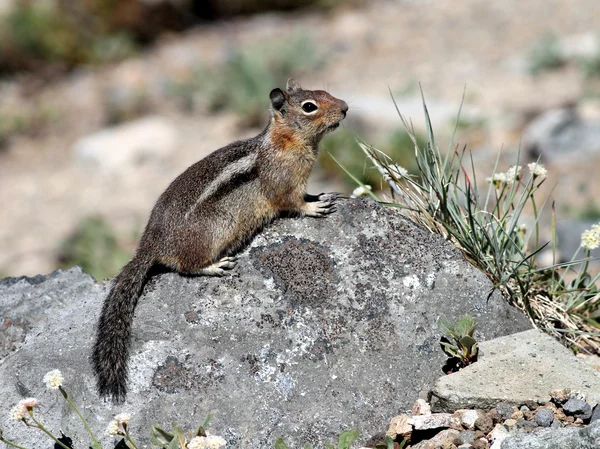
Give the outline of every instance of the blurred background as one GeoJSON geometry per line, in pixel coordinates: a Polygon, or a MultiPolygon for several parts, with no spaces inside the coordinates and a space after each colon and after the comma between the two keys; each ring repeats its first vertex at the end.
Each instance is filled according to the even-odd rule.
{"type": "Polygon", "coordinates": [[[255,135],[267,124],[269,91],[293,75],[304,88],[324,89],[348,102],[351,109],[343,127],[325,139],[318,168],[312,175],[309,192],[336,190],[350,194],[356,185],[329,156],[330,152],[363,182],[381,189],[381,179],[370,169],[356,141],[357,137],[382,149],[410,171],[414,171],[414,152],[389,96],[392,92],[401,112],[412,119],[417,129],[424,130],[419,83],[425,94],[439,146],[447,148],[464,92],[464,104],[455,141],[472,149],[480,180],[491,174],[498,152],[502,149],[499,172],[515,164],[519,146],[522,166],[541,157],[549,172],[546,192],[555,200],[562,259],[569,259],[579,245],[581,232],[600,219],[600,1],[587,0],[343,0],[0,0],[0,276],[33,275],[77,264],[99,279],[114,275],[132,253],[154,203],[166,186],[191,164],[230,141],[255,135]]]}

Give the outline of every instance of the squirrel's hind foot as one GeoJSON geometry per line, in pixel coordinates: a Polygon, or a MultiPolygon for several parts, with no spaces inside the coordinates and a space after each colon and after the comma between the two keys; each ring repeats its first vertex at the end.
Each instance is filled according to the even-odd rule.
{"type": "Polygon", "coordinates": [[[312,217],[324,217],[336,211],[335,201],[337,200],[340,195],[337,193],[322,193],[317,196],[317,201],[309,202],[305,203],[305,206],[303,211],[304,215],[312,217]]]}
{"type": "Polygon", "coordinates": [[[200,270],[198,274],[209,276],[216,276],[221,277],[225,275],[236,266],[236,257],[224,257],[218,261],[200,270]]]}

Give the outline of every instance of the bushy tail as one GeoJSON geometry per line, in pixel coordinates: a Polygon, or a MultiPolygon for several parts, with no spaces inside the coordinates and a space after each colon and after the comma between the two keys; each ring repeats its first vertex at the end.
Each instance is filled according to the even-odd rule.
{"type": "Polygon", "coordinates": [[[96,338],[91,359],[97,380],[97,389],[101,397],[110,396],[116,403],[124,400],[126,395],[127,373],[127,366],[132,324],[134,312],[148,273],[154,262],[153,258],[139,251],[135,257],[127,264],[116,278],[108,295],[104,302],[97,328],[96,338]]]}

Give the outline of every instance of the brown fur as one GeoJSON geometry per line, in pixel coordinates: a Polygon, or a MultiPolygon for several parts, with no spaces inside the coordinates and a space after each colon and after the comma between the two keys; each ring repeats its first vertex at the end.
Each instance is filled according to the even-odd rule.
{"type": "Polygon", "coordinates": [[[98,390],[101,396],[110,396],[116,401],[123,400],[126,394],[127,364],[133,314],[148,272],[154,264],[161,264],[185,274],[223,275],[225,269],[233,268],[234,262],[229,256],[239,250],[248,239],[283,211],[314,216],[323,216],[334,211],[335,194],[324,194],[314,197],[306,194],[306,183],[317,157],[319,142],[324,135],[334,129],[345,118],[348,107],[344,102],[323,91],[302,90],[296,82],[288,80],[287,90],[275,89],[271,92],[271,119],[264,131],[254,138],[233,143],[216,151],[190,167],[175,180],[160,197],[153,209],[135,256],[116,278],[104,303],[97,328],[97,335],[91,360],[97,377],[98,390]],[[308,101],[318,109],[312,111],[303,110],[303,105],[308,101]]]}

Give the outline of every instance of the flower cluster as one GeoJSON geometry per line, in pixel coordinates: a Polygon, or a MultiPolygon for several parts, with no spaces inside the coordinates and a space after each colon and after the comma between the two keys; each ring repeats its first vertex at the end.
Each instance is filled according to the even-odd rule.
{"type": "Polygon", "coordinates": [[[393,180],[392,175],[391,177],[390,172],[394,174],[397,179],[397,177],[404,178],[408,178],[409,176],[408,170],[401,166],[396,164],[391,164],[386,167],[385,166],[386,170],[383,174],[384,179],[388,182],[393,180]]]}
{"type": "Polygon", "coordinates": [[[213,435],[209,435],[204,437],[200,436],[194,437],[187,445],[187,449],[221,449],[225,447],[227,443],[222,437],[213,435]]]}
{"type": "Polygon", "coordinates": [[[533,162],[528,164],[528,168],[530,172],[534,178],[538,177],[542,179],[546,178],[547,174],[547,169],[541,164],[533,162]]]}
{"type": "Polygon", "coordinates": [[[131,415],[127,413],[121,413],[114,416],[112,420],[107,427],[106,432],[109,436],[113,437],[117,435],[126,435],[125,429],[131,419],[131,415]]]}
{"type": "Polygon", "coordinates": [[[61,386],[64,381],[64,378],[62,374],[59,370],[55,369],[45,374],[43,381],[46,385],[47,389],[52,390],[57,390],[61,386]]]}
{"type": "Polygon", "coordinates": [[[584,249],[591,250],[600,247],[600,222],[592,226],[591,230],[587,230],[582,233],[581,238],[581,245],[584,249]]]}
{"type": "Polygon", "coordinates": [[[25,417],[28,412],[38,405],[38,402],[36,398],[25,398],[27,399],[22,399],[19,403],[12,408],[10,414],[11,419],[15,421],[22,421],[25,417]]]}
{"type": "MultiPolygon", "coordinates": [[[[496,189],[498,189],[504,185],[510,185],[521,179],[522,166],[515,165],[509,168],[506,173],[494,173],[492,177],[487,177],[486,181],[493,184],[496,189]]],[[[538,178],[541,180],[546,178],[547,174],[547,169],[541,164],[535,162],[527,164],[527,166],[531,174],[534,179],[538,178]]]]}
{"type": "Polygon", "coordinates": [[[357,198],[363,196],[368,195],[368,192],[372,190],[372,186],[368,185],[363,186],[360,186],[354,189],[352,193],[351,198],[357,198]]]}
{"type": "Polygon", "coordinates": [[[507,171],[505,177],[506,177],[506,181],[505,181],[507,184],[511,184],[519,180],[520,180],[522,167],[520,166],[511,166],[507,171]]]}

